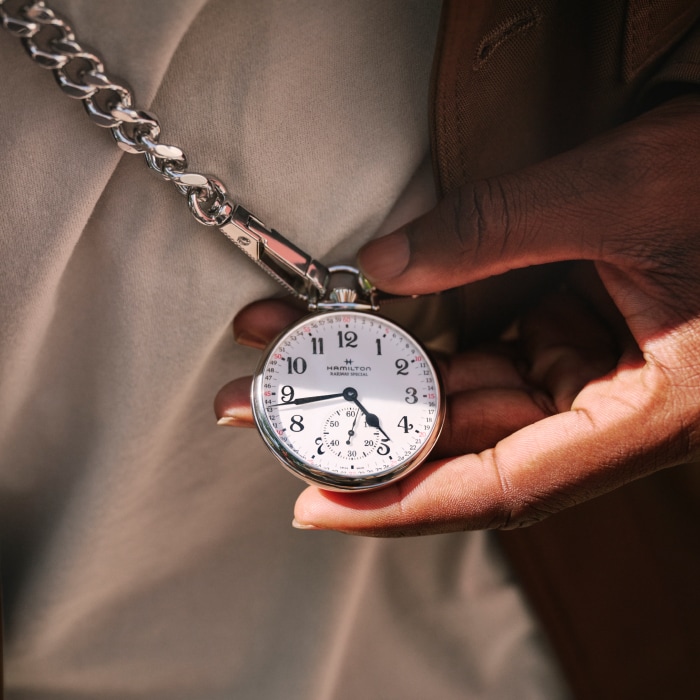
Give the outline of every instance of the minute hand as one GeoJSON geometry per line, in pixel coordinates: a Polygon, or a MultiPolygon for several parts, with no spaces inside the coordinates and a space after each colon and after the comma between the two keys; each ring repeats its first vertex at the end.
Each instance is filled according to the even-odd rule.
{"type": "Polygon", "coordinates": [[[282,402],[274,405],[278,406],[291,405],[300,405],[314,402],[319,401],[343,397],[343,392],[339,393],[315,396],[309,397],[305,397],[286,402],[282,402]]]}

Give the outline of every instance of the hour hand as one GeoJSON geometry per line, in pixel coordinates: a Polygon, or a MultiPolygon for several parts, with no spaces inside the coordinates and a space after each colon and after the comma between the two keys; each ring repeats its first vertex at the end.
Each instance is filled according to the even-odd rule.
{"type": "Polygon", "coordinates": [[[388,441],[390,438],[380,425],[379,417],[376,414],[370,413],[364,408],[360,402],[356,399],[354,402],[362,411],[365,415],[366,422],[369,427],[378,429],[385,437],[388,441]]]}
{"type": "Polygon", "coordinates": [[[309,397],[305,397],[275,404],[275,406],[296,405],[300,405],[309,403],[343,397],[343,392],[339,393],[313,396],[309,397]]]}

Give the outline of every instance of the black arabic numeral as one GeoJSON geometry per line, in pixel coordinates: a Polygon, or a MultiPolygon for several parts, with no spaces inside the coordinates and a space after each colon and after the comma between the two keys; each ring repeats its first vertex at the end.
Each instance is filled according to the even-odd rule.
{"type": "Polygon", "coordinates": [[[408,421],[407,416],[403,416],[401,420],[398,422],[397,426],[403,428],[404,432],[404,433],[408,433],[414,426],[410,423],[408,421]]]}
{"type": "Polygon", "coordinates": [[[405,390],[407,395],[404,400],[409,404],[415,404],[418,400],[417,395],[417,391],[414,387],[409,387],[405,390]]]}
{"type": "Polygon", "coordinates": [[[295,358],[288,357],[287,360],[288,370],[288,374],[302,374],[306,371],[307,367],[307,363],[303,357],[299,357],[295,358]]]}
{"type": "Polygon", "coordinates": [[[339,348],[347,347],[350,348],[357,348],[357,333],[350,331],[346,331],[344,334],[342,331],[338,331],[339,348]]]}
{"type": "Polygon", "coordinates": [[[304,430],[303,420],[303,416],[296,414],[291,417],[291,422],[290,429],[294,432],[300,432],[304,430]]]}
{"type": "Polygon", "coordinates": [[[317,437],[315,440],[315,444],[318,445],[317,453],[318,455],[322,455],[324,454],[322,437],[317,437]]]}
{"type": "Polygon", "coordinates": [[[395,363],[397,370],[397,375],[402,375],[407,376],[409,371],[407,371],[409,364],[408,360],[403,359],[398,359],[395,363]]]}
{"type": "Polygon", "coordinates": [[[323,338],[312,338],[312,352],[315,356],[317,354],[324,355],[323,342],[323,338]]]}
{"type": "Polygon", "coordinates": [[[294,391],[293,387],[288,385],[281,386],[281,399],[282,403],[291,403],[294,399],[294,391]]]}

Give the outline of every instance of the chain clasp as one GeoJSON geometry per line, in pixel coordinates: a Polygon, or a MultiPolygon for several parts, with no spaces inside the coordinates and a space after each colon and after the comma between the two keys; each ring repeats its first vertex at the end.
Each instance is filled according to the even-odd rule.
{"type": "Polygon", "coordinates": [[[218,227],[225,236],[291,293],[310,303],[314,300],[326,295],[330,274],[329,269],[293,244],[278,232],[267,227],[259,220],[243,207],[227,200],[219,210],[225,217],[223,222],[217,222],[218,227]]]}

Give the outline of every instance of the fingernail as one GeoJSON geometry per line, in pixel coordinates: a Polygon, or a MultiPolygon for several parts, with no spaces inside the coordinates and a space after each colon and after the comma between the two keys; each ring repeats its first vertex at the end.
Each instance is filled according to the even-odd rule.
{"type": "Polygon", "coordinates": [[[248,428],[254,427],[254,422],[249,411],[241,411],[240,413],[232,412],[234,413],[223,416],[217,420],[217,425],[248,428]]]}
{"type": "Polygon", "coordinates": [[[295,517],[292,522],[292,526],[296,529],[303,530],[318,530],[322,529],[310,524],[299,522],[295,517]]]}
{"type": "Polygon", "coordinates": [[[370,280],[379,282],[392,279],[402,273],[408,265],[410,257],[410,247],[408,238],[404,232],[397,231],[388,235],[370,242],[363,247],[358,255],[359,264],[363,271],[370,280]]]}
{"type": "Polygon", "coordinates": [[[244,330],[238,331],[234,328],[234,340],[239,344],[257,349],[262,349],[266,347],[267,341],[261,337],[244,330]]]}

